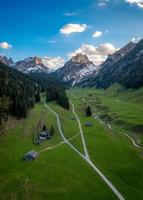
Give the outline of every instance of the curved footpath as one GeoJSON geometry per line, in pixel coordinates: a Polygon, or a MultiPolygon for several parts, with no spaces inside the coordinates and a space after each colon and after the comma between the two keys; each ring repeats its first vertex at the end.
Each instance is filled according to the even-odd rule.
{"type": "Polygon", "coordinates": [[[107,124],[103,121],[97,116],[93,118],[96,119],[102,124],[108,127],[109,129],[123,134],[131,140],[133,144],[136,148],[143,149],[143,147],[137,144],[134,139],[125,132],[120,130],[113,129],[111,125],[109,124],[107,124]]]}
{"type": "Polygon", "coordinates": [[[81,136],[83,146],[84,150],[85,156],[87,159],[90,159],[89,156],[86,145],[83,133],[80,121],[76,113],[75,114],[75,109],[73,103],[71,103],[72,107],[72,111],[76,118],[78,123],[81,136]]]}
{"type": "Polygon", "coordinates": [[[85,155],[84,155],[80,152],[66,139],[64,135],[61,127],[59,115],[55,112],[53,111],[51,107],[44,102],[44,104],[56,117],[59,130],[61,136],[66,144],[70,146],[73,150],[85,160],[93,169],[103,180],[110,188],[118,198],[120,200],[125,200],[123,196],[120,193],[113,185],[104,175],[93,163],[90,159],[88,153],[84,137],[81,125],[79,118],[75,112],[74,106],[72,103],[73,113],[75,116],[78,122],[81,136],[84,149],[85,153],[85,155]]]}

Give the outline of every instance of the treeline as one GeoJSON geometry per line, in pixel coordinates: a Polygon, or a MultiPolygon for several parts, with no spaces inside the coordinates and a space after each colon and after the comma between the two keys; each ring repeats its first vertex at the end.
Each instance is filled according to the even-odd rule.
{"type": "Polygon", "coordinates": [[[35,102],[41,101],[40,100],[40,87],[37,83],[33,81],[26,75],[25,75],[18,71],[8,67],[2,63],[0,61],[0,128],[1,130],[3,126],[3,122],[7,120],[8,119],[8,115],[12,115],[18,117],[16,118],[21,118],[26,117],[27,113],[30,108],[34,107],[35,102]]]}
{"type": "Polygon", "coordinates": [[[46,97],[46,101],[48,102],[53,101],[57,101],[57,103],[61,106],[66,109],[69,109],[70,105],[69,107],[69,101],[64,89],[60,88],[62,87],[54,86],[49,87],[47,88],[46,97]]]}
{"type": "Polygon", "coordinates": [[[40,85],[41,91],[42,92],[46,92],[46,101],[48,102],[53,101],[57,101],[57,103],[61,106],[66,109],[69,109],[69,103],[68,98],[65,92],[65,91],[68,86],[64,84],[64,83],[55,77],[55,76],[51,74],[41,73],[34,73],[29,76],[34,80],[40,85]]]}
{"type": "Polygon", "coordinates": [[[47,90],[47,86],[48,88],[58,86],[56,87],[60,88],[64,90],[65,89],[65,85],[60,80],[56,79],[57,78],[52,75],[53,74],[42,73],[34,73],[30,74],[31,79],[33,80],[40,85],[41,89],[41,92],[46,92],[47,90]]]}

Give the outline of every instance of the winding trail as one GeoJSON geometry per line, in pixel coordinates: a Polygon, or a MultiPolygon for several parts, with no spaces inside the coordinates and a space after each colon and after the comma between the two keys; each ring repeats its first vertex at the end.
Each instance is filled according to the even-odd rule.
{"type": "Polygon", "coordinates": [[[135,140],[125,132],[120,130],[113,129],[111,125],[109,124],[107,124],[101,120],[97,115],[96,117],[93,118],[97,120],[101,123],[101,124],[106,125],[109,129],[123,134],[131,140],[133,145],[137,148],[142,149],[143,149],[143,147],[137,144],[135,140]]]}
{"type": "MultiPolygon", "coordinates": [[[[56,148],[62,145],[63,144],[65,144],[65,142],[63,141],[59,143],[50,147],[47,147],[39,151],[38,153],[41,153],[46,151],[49,150],[56,148]]],[[[68,141],[72,141],[74,139],[81,134],[79,133],[77,134],[72,137],[68,139],[68,141]]]]}
{"type": "Polygon", "coordinates": [[[84,137],[83,132],[79,118],[75,112],[75,109],[73,103],[71,103],[72,107],[72,111],[76,118],[78,123],[81,136],[83,146],[84,150],[85,156],[87,159],[90,159],[87,149],[84,137]]]}
{"type": "Polygon", "coordinates": [[[104,175],[93,163],[90,159],[88,153],[84,137],[81,125],[79,118],[75,112],[74,104],[72,104],[73,112],[74,116],[75,115],[78,122],[81,136],[83,145],[85,151],[85,155],[84,155],[70,143],[70,141],[66,139],[64,135],[61,127],[59,115],[55,112],[54,112],[52,108],[44,102],[44,104],[56,117],[59,130],[61,136],[66,144],[68,145],[80,156],[91,166],[96,173],[98,173],[98,174],[109,187],[118,198],[120,200],[125,200],[123,196],[120,193],[113,185],[104,175]]]}

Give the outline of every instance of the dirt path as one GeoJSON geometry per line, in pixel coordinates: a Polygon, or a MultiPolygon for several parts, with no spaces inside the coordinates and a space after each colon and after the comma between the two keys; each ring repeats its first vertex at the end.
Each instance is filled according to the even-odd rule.
{"type": "Polygon", "coordinates": [[[72,111],[77,120],[78,123],[81,136],[83,146],[84,150],[85,156],[87,159],[90,159],[89,156],[87,149],[86,144],[84,137],[83,132],[80,121],[76,113],[75,114],[75,109],[73,103],[71,103],[72,107],[72,111]]]}
{"type": "Polygon", "coordinates": [[[92,168],[102,179],[110,188],[118,198],[118,199],[123,200],[125,200],[123,196],[120,193],[113,185],[104,175],[93,163],[90,159],[88,153],[86,146],[86,145],[82,129],[81,124],[79,118],[75,112],[74,106],[72,103],[73,109],[74,112],[73,112],[77,119],[79,126],[82,139],[83,145],[83,146],[85,149],[86,154],[84,155],[77,150],[70,142],[70,141],[67,140],[64,135],[61,127],[59,115],[55,112],[54,112],[52,108],[44,102],[44,104],[56,117],[59,130],[61,136],[66,144],[70,146],[73,150],[87,162],[92,168]]]}
{"type": "Polygon", "coordinates": [[[137,144],[135,140],[125,132],[120,130],[113,129],[111,125],[109,124],[107,124],[100,119],[99,118],[97,115],[96,117],[93,118],[97,120],[101,123],[101,124],[106,125],[110,130],[118,132],[123,134],[130,139],[135,147],[138,148],[143,149],[143,147],[137,144]]]}
{"type": "MultiPolygon", "coordinates": [[[[47,147],[39,151],[38,153],[41,153],[46,151],[49,150],[56,148],[62,145],[63,144],[65,144],[65,142],[63,141],[59,143],[50,147],[47,147]]],[[[69,139],[68,140],[68,141],[72,141],[74,139],[81,134],[79,133],[75,135],[69,139]]]]}

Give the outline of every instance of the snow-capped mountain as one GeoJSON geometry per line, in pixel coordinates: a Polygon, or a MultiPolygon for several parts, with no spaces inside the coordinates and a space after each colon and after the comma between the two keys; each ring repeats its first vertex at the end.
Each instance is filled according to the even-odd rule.
{"type": "Polygon", "coordinates": [[[21,61],[16,62],[15,66],[13,67],[16,69],[22,72],[23,73],[44,73],[42,72],[46,73],[50,73],[51,71],[48,67],[43,64],[42,60],[43,59],[38,57],[34,56],[36,57],[29,57],[21,61]]]}
{"type": "Polygon", "coordinates": [[[0,61],[5,64],[9,66],[14,66],[15,64],[15,62],[11,59],[13,58],[8,58],[5,56],[0,56],[0,61]]]}
{"type": "Polygon", "coordinates": [[[66,62],[64,66],[56,71],[54,74],[54,75],[60,79],[65,82],[70,82],[72,86],[79,82],[82,78],[87,76],[92,73],[93,73],[94,70],[98,70],[98,67],[96,66],[90,61],[89,60],[87,56],[82,54],[77,54],[76,56],[72,57],[70,61],[66,62]]]}

